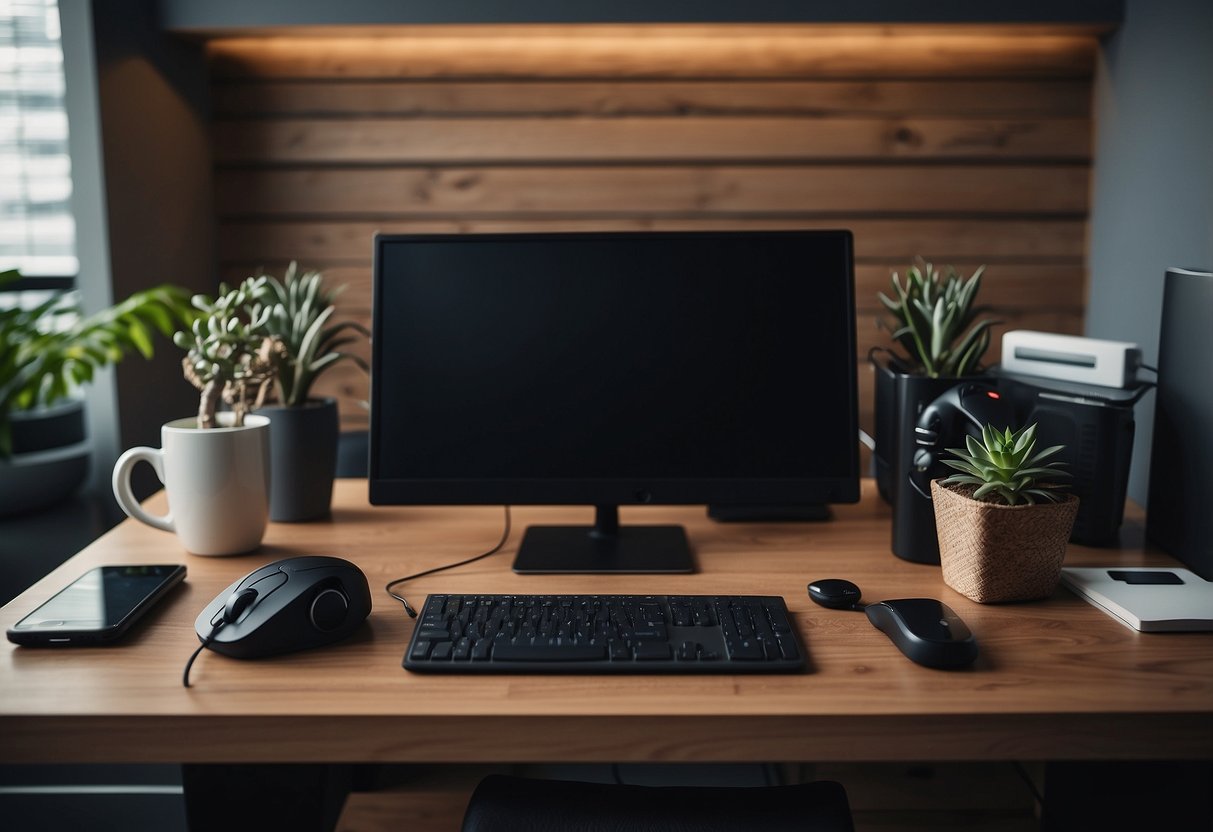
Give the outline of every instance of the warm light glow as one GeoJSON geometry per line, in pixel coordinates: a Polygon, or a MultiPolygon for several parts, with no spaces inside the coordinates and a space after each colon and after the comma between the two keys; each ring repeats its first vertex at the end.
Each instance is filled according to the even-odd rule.
{"type": "Polygon", "coordinates": [[[726,67],[752,77],[858,77],[955,73],[973,77],[1008,75],[1089,76],[1098,44],[1089,27],[993,26],[720,25],[572,26],[532,26],[500,25],[326,29],[307,27],[212,39],[206,44],[217,70],[238,66],[243,73],[272,76],[303,73],[310,76],[418,78],[464,76],[503,77],[712,76],[726,67]]]}

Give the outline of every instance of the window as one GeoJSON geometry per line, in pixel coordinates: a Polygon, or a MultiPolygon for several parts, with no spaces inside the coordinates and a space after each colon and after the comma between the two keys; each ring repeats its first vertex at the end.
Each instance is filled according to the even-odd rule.
{"type": "Polygon", "coordinates": [[[64,75],[57,0],[0,0],[0,270],[15,267],[30,276],[74,276],[79,269],[75,251],[75,227],[69,203],[71,187],[67,118],[64,105],[64,75]]]}

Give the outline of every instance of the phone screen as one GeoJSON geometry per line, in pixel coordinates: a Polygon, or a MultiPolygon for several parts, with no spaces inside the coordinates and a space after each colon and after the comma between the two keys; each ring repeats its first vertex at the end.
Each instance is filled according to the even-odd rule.
{"type": "Polygon", "coordinates": [[[69,643],[83,634],[92,633],[99,637],[85,640],[98,641],[118,637],[143,610],[170,588],[184,578],[185,567],[178,565],[99,566],[90,570],[15,625],[9,632],[11,639],[20,643],[69,643]]]}

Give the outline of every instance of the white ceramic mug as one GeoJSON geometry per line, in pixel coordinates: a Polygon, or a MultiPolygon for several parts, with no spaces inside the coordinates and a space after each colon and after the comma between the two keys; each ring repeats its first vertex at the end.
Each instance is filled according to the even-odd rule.
{"type": "Polygon", "coordinates": [[[176,533],[187,551],[200,555],[227,555],[248,552],[260,546],[267,525],[269,500],[269,420],[264,416],[248,415],[243,427],[230,427],[231,413],[219,413],[220,427],[204,430],[196,428],[196,418],[179,419],[161,426],[162,448],[136,447],[123,452],[115,465],[112,481],[115,498],[126,514],[156,528],[176,533]],[[165,516],[152,515],[141,506],[130,488],[131,469],[142,460],[151,464],[166,489],[169,511],[165,516]]]}

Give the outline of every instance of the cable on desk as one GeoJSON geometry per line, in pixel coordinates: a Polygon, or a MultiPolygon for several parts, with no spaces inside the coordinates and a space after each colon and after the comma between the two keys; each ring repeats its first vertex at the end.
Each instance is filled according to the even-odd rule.
{"type": "Polygon", "coordinates": [[[500,540],[490,549],[480,554],[458,562],[436,567],[392,580],[385,585],[385,591],[392,597],[401,602],[410,618],[417,618],[417,612],[403,596],[393,591],[394,587],[404,582],[473,563],[497,553],[503,548],[509,537],[511,530],[511,509],[507,504],[504,508],[504,527],[500,540]]]}
{"type": "Polygon", "coordinates": [[[192,666],[199,655],[213,640],[218,631],[227,623],[225,619],[221,618],[212,624],[212,628],[210,632],[195,651],[191,655],[188,660],[183,671],[182,681],[184,687],[189,688],[190,684],[189,677],[192,666]]]}

